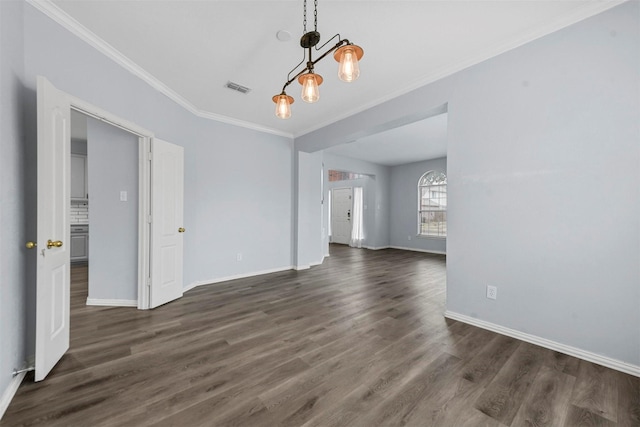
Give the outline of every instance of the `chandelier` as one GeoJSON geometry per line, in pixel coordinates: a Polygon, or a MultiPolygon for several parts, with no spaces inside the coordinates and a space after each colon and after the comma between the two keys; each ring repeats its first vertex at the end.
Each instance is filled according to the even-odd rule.
{"type": "Polygon", "coordinates": [[[334,35],[331,39],[321,46],[316,47],[320,40],[320,34],[317,30],[317,0],[314,0],[314,30],[307,32],[307,1],[304,0],[304,6],[303,35],[300,40],[300,44],[304,51],[302,61],[290,71],[280,94],[273,96],[272,100],[276,105],[276,116],[284,120],[291,116],[291,105],[294,101],[294,98],[286,94],[285,90],[296,78],[302,86],[301,99],[308,103],[313,103],[319,100],[319,87],[323,81],[323,77],[314,72],[314,65],[334,51],[334,59],[339,62],[338,73],[339,79],[345,82],[351,82],[356,80],[360,74],[358,62],[363,57],[363,49],[351,43],[346,39],[341,39],[339,34],[334,35]],[[336,38],[338,39],[336,44],[313,61],[312,55],[313,50],[319,51],[336,38]],[[306,66],[292,77],[291,76],[306,60],[306,66]]]}

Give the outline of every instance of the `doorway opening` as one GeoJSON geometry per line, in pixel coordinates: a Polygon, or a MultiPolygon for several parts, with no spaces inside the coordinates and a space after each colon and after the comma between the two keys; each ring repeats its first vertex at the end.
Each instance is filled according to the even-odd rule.
{"type": "MultiPolygon", "coordinates": [[[[148,131],[57,89],[45,77],[37,76],[37,240],[27,247],[33,249],[37,247],[36,282],[35,381],[43,380],[69,348],[70,338],[70,237],[71,115],[72,109],[95,119],[102,125],[106,124],[138,136],[138,156],[128,156],[138,163],[137,255],[130,257],[137,259],[138,291],[136,305],[141,309],[153,308],[182,296],[183,215],[184,171],[184,148],[158,139],[148,131]]],[[[111,177],[117,170],[107,169],[106,177],[97,181],[118,182],[111,177]]],[[[120,201],[128,200],[128,192],[119,192],[120,201]]],[[[101,210],[93,205],[93,217],[101,210]]],[[[109,160],[96,157],[109,167],[109,160]]],[[[93,192],[88,186],[87,197],[93,192]]],[[[88,145],[88,159],[92,157],[88,145]]],[[[110,239],[104,246],[112,246],[110,239]]]]}
{"type": "Polygon", "coordinates": [[[138,250],[139,184],[138,136],[110,124],[99,121],[76,110],[71,110],[70,177],[70,231],[71,291],[72,299],[83,299],[87,305],[138,307],[138,250]]]}

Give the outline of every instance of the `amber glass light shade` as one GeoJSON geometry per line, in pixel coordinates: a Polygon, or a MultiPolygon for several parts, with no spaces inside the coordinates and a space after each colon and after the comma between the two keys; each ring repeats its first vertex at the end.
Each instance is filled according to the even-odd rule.
{"type": "Polygon", "coordinates": [[[339,79],[345,82],[353,82],[359,77],[360,73],[358,61],[363,57],[363,49],[356,45],[345,45],[336,50],[334,54],[334,59],[339,62],[338,75],[339,79]]]}
{"type": "Polygon", "coordinates": [[[302,74],[298,79],[299,83],[302,85],[302,91],[301,96],[303,100],[308,103],[313,103],[319,101],[319,85],[323,83],[323,78],[319,75],[312,73],[302,74]]]}
{"type": "Polygon", "coordinates": [[[286,95],[286,93],[281,93],[283,94],[275,95],[272,99],[276,104],[276,108],[275,113],[277,117],[283,119],[287,119],[291,117],[291,105],[295,100],[290,96],[286,95]]]}

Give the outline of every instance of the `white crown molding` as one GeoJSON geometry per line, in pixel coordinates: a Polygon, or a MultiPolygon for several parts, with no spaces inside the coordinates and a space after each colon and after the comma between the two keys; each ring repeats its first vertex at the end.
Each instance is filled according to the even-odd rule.
{"type": "Polygon", "coordinates": [[[581,359],[622,372],[639,377],[640,377],[640,366],[635,365],[601,355],[574,347],[512,329],[447,310],[443,315],[447,318],[465,323],[503,335],[514,338],[581,359]]]}
{"type": "Polygon", "coordinates": [[[454,74],[465,69],[523,45],[591,17],[624,3],[630,0],[604,0],[604,1],[587,3],[578,10],[573,10],[570,14],[560,17],[547,25],[535,28],[521,36],[505,42],[497,44],[479,52],[474,56],[454,63],[428,74],[398,90],[323,122],[317,123],[313,126],[303,131],[294,133],[294,138],[297,138],[379,105],[424,86],[454,74]]]}
{"type": "Polygon", "coordinates": [[[293,138],[293,134],[276,129],[206,111],[200,110],[183,97],[163,83],[127,57],[115,48],[85,27],[80,23],[61,9],[50,0],[25,0],[31,5],[68,30],[73,34],[148,84],[153,88],[193,114],[199,117],[237,126],[284,137],[293,138]]]}

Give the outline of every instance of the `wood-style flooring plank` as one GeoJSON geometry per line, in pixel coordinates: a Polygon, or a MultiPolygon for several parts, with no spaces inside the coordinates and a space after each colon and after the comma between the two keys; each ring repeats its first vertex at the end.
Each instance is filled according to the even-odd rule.
{"type": "Polygon", "coordinates": [[[640,426],[640,378],[616,372],[618,387],[618,415],[617,424],[622,427],[636,427],[640,426]]]}
{"type": "Polygon", "coordinates": [[[421,331],[417,331],[402,338],[396,345],[390,346],[375,356],[368,365],[369,371],[351,392],[342,393],[338,395],[341,403],[336,405],[337,410],[324,411],[313,416],[305,425],[314,426],[332,426],[357,424],[362,416],[371,412],[385,401],[387,397],[398,393],[406,383],[420,374],[424,367],[428,365],[443,353],[442,335],[430,334],[421,331]],[[389,363],[391,359],[395,363],[389,363]]]}
{"type": "Polygon", "coordinates": [[[523,402],[528,391],[542,364],[541,356],[543,349],[524,342],[519,344],[518,348],[508,360],[476,402],[475,408],[506,425],[510,425],[523,402]]]}
{"type": "Polygon", "coordinates": [[[512,424],[515,425],[524,425],[534,427],[551,427],[557,425],[564,425],[566,421],[571,393],[575,383],[575,377],[564,374],[546,366],[542,366],[533,383],[512,424]]]}
{"type": "Polygon", "coordinates": [[[331,255],[323,264],[304,271],[286,271],[194,288],[178,300],[147,312],[132,308],[86,306],[88,265],[72,266],[70,349],[43,382],[33,383],[33,373],[27,376],[0,422],[1,426],[105,427],[124,426],[341,426],[373,426],[496,427],[530,425],[568,426],[591,425],[640,427],[640,379],[443,317],[446,291],[445,256],[395,250],[367,251],[331,244],[331,255]]]}
{"type": "Polygon", "coordinates": [[[445,352],[432,362],[425,366],[421,372],[401,387],[397,392],[392,395],[359,422],[365,425],[414,425],[419,422],[419,409],[423,404],[436,396],[449,379],[452,371],[458,370],[461,364],[460,359],[445,352]]]}
{"type": "Polygon", "coordinates": [[[618,424],[591,412],[587,409],[571,405],[567,415],[565,427],[574,427],[578,426],[583,427],[613,427],[618,424]]]}
{"type": "Polygon", "coordinates": [[[493,379],[500,369],[513,354],[520,344],[520,341],[506,336],[496,335],[489,341],[487,345],[465,364],[463,371],[463,378],[476,384],[484,387],[493,379]]]}
{"type": "Polygon", "coordinates": [[[580,361],[577,379],[571,398],[571,403],[577,407],[582,408],[594,414],[617,423],[618,401],[618,377],[616,372],[610,369],[585,361],[580,361]]]}

